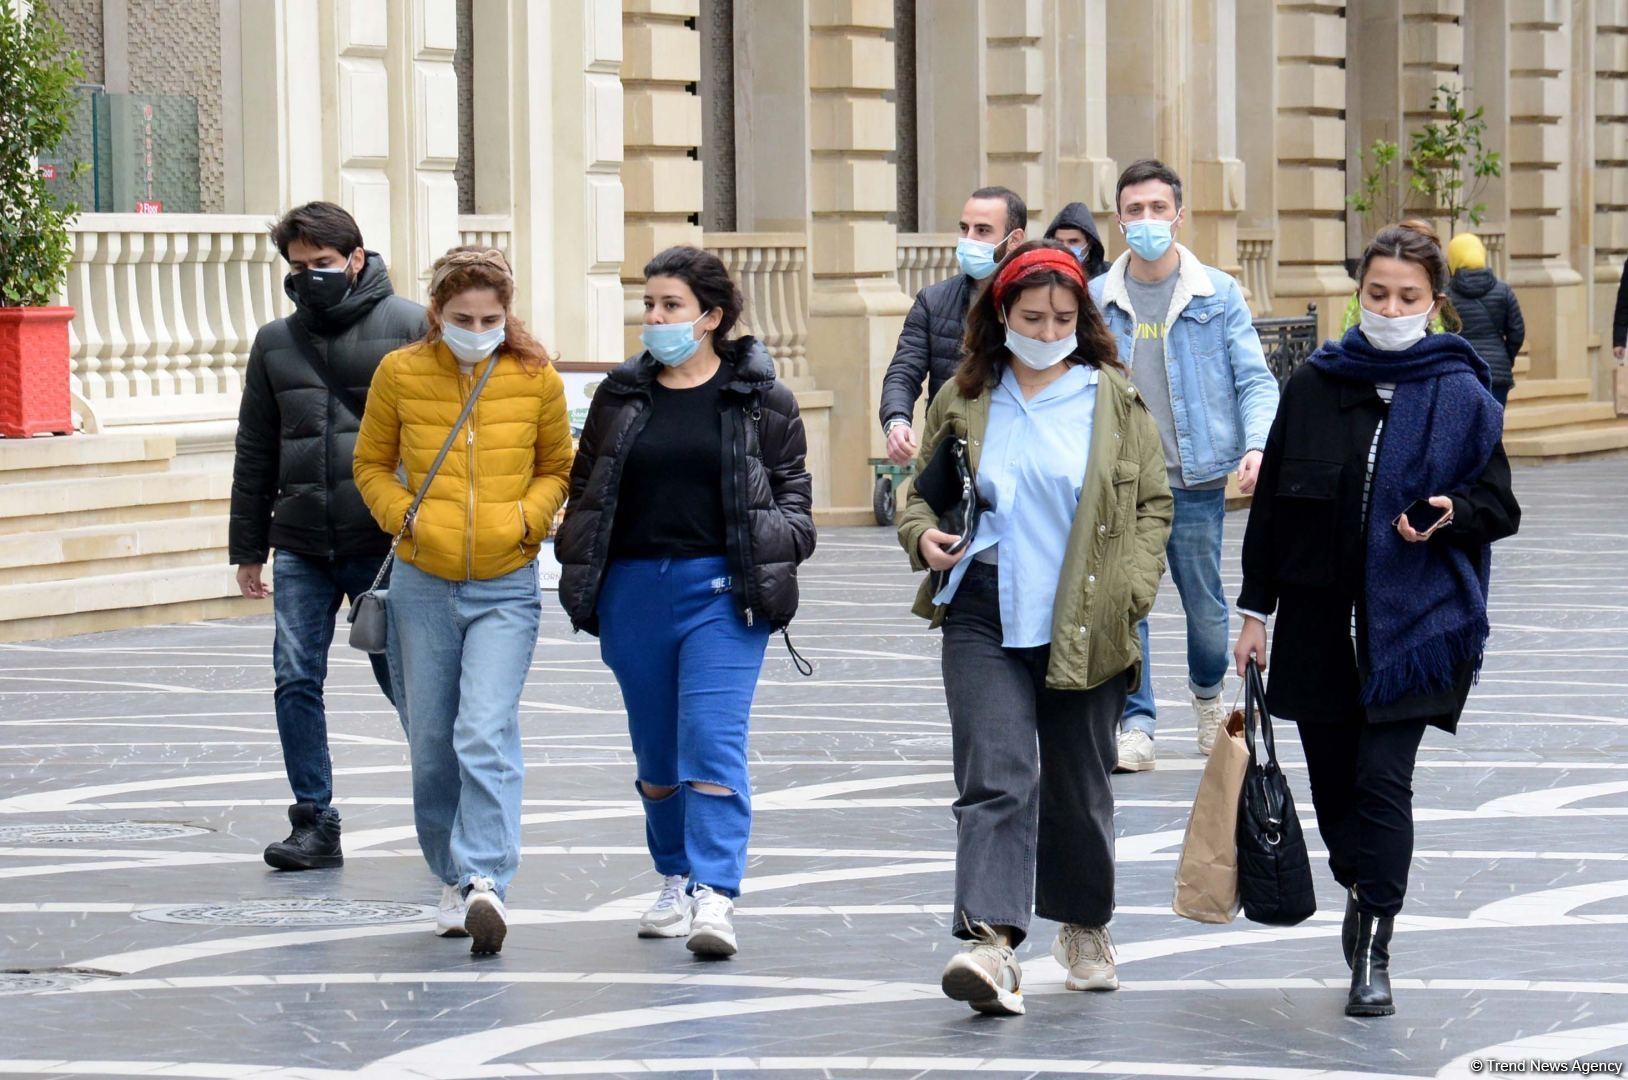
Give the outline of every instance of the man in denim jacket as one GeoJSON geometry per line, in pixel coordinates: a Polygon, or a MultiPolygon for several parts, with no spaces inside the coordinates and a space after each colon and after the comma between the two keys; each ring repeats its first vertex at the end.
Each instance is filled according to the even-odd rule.
{"type": "MultiPolygon", "coordinates": [[[[1131,164],[1118,179],[1116,195],[1119,224],[1129,247],[1104,275],[1092,281],[1089,290],[1119,344],[1119,354],[1159,427],[1176,512],[1166,555],[1186,615],[1188,675],[1201,753],[1209,754],[1226,712],[1221,696],[1229,655],[1228,607],[1223,596],[1220,570],[1226,479],[1236,468],[1241,492],[1251,494],[1278,398],[1278,384],[1268,367],[1240,287],[1229,275],[1207,266],[1172,237],[1183,221],[1181,179],[1160,161],[1142,160],[1131,164]]],[[[1151,678],[1143,678],[1141,689],[1128,700],[1119,738],[1118,772],[1153,769],[1156,714],[1151,678]]],[[[1138,627],[1144,662],[1150,662],[1148,621],[1138,627]]]]}

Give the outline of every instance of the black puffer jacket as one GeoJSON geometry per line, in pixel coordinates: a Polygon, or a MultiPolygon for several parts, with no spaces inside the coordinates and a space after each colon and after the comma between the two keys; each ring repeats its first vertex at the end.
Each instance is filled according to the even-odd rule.
{"type": "Polygon", "coordinates": [[[1078,229],[1085,233],[1087,238],[1087,248],[1081,261],[1082,268],[1088,281],[1107,272],[1109,265],[1105,258],[1105,247],[1099,235],[1095,221],[1086,204],[1079,202],[1071,202],[1064,207],[1051,222],[1044,235],[1044,239],[1056,239],[1056,234],[1061,227],[1078,229]]]}
{"type": "Polygon", "coordinates": [[[1459,335],[1468,340],[1491,370],[1492,386],[1513,386],[1513,360],[1524,343],[1525,331],[1521,310],[1511,288],[1497,279],[1489,269],[1461,269],[1452,276],[1448,292],[1449,298],[1462,323],[1459,335]]]}
{"type": "MultiPolygon", "coordinates": [[[[286,318],[261,326],[251,349],[240,407],[229,521],[229,557],[234,565],[265,563],[269,547],[315,557],[383,554],[391,544],[365,507],[352,476],[352,455],[361,418],[333,394],[299,349],[286,318]]],[[[422,337],[426,327],[423,307],[394,294],[382,257],[370,251],[349,296],[319,320],[301,311],[288,318],[306,318],[314,345],[337,382],[364,405],[375,369],[386,354],[422,337]]]]}
{"type": "Polygon", "coordinates": [[[879,416],[884,427],[893,417],[911,418],[925,381],[928,388],[928,401],[933,399],[942,385],[952,377],[959,366],[967,312],[979,286],[976,280],[963,274],[958,275],[927,287],[920,292],[906,317],[895,351],[884,378],[879,416]]]}
{"type": "MultiPolygon", "coordinates": [[[[772,357],[752,337],[742,337],[721,348],[721,361],[733,369],[722,391],[728,405],[719,412],[728,477],[723,494],[727,550],[736,604],[749,623],[762,618],[775,630],[788,626],[798,607],[797,567],[814,552],[816,537],[811,511],[811,478],[805,466],[806,436],[793,392],[776,381],[772,357]]],[[[566,514],[555,540],[555,552],[563,571],[558,595],[575,629],[598,634],[597,601],[606,567],[625,456],[648,420],[651,384],[660,366],[641,352],[610,373],[595,391],[572,469],[566,514]]]]}

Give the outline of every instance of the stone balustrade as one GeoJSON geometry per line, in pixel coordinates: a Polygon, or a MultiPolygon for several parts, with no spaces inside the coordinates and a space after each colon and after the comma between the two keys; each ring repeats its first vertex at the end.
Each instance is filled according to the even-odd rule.
{"type": "Polygon", "coordinates": [[[1499,280],[1505,280],[1508,272],[1506,227],[1502,224],[1477,226],[1470,227],[1481,239],[1487,251],[1487,266],[1499,280]]]}
{"type": "Polygon", "coordinates": [[[511,254],[512,234],[512,217],[504,214],[480,214],[476,215],[459,215],[458,226],[461,244],[497,249],[507,256],[511,254]]]}
{"type": "Polygon", "coordinates": [[[809,281],[806,236],[801,233],[710,233],[705,235],[705,247],[721,259],[747,300],[740,331],[756,336],[774,357],[779,376],[797,385],[813,385],[807,354],[809,281]]]}
{"type": "Polygon", "coordinates": [[[1267,316],[1273,313],[1273,281],[1275,273],[1274,256],[1275,233],[1269,229],[1240,229],[1237,234],[1237,248],[1241,272],[1241,282],[1248,296],[1252,313],[1257,316],[1267,316]]]}
{"type": "Polygon", "coordinates": [[[955,250],[958,237],[953,233],[933,234],[912,234],[900,233],[897,237],[897,276],[900,287],[912,299],[926,286],[945,279],[958,272],[955,250]]]}
{"type": "Polygon", "coordinates": [[[280,283],[285,270],[267,231],[267,220],[260,215],[84,214],[72,228],[73,258],[62,299],[76,314],[70,325],[72,390],[94,414],[86,423],[139,422],[182,415],[234,416],[251,345],[259,326],[292,310],[280,283]]]}

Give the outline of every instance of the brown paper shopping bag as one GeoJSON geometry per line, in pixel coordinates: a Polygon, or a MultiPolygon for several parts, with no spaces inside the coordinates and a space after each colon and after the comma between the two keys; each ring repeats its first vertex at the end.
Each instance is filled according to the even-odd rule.
{"type": "Polygon", "coordinates": [[[1230,923],[1240,909],[1236,837],[1236,825],[1241,793],[1249,761],[1242,712],[1234,710],[1221,731],[1201,776],[1176,869],[1172,907],[1176,914],[1202,923],[1230,923]]]}

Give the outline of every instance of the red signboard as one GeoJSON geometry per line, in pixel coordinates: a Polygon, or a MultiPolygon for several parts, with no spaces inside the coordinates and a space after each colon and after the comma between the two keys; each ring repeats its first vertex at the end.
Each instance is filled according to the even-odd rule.
{"type": "Polygon", "coordinates": [[[163,212],[163,204],[161,200],[137,200],[135,212],[142,214],[157,214],[163,212]]]}
{"type": "Polygon", "coordinates": [[[53,164],[40,164],[40,170],[41,176],[46,180],[50,181],[58,179],[58,173],[57,166],[53,164]]]}

